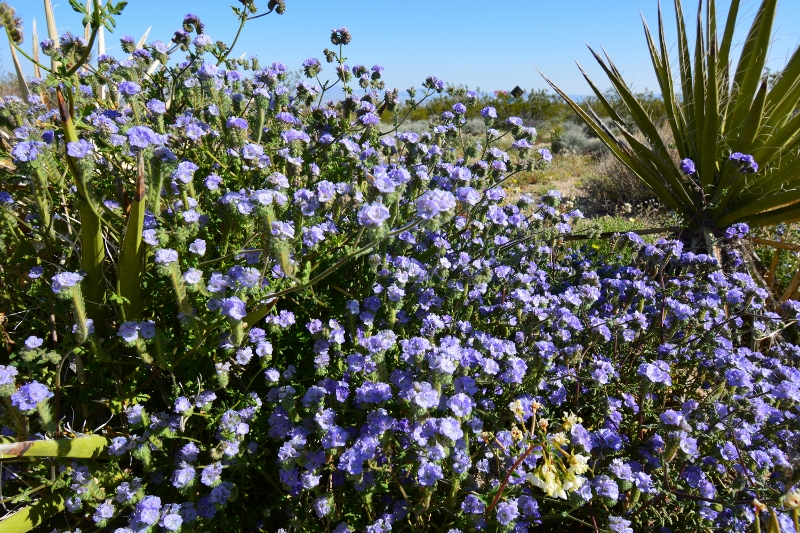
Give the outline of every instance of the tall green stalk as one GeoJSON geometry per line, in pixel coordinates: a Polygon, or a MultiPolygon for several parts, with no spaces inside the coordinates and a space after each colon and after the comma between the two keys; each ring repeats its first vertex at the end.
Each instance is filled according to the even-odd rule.
{"type": "Polygon", "coordinates": [[[138,157],[136,183],[122,248],[120,253],[117,280],[117,289],[119,296],[124,298],[122,308],[125,320],[137,320],[142,312],[142,285],[143,267],[142,260],[144,249],[142,245],[142,238],[146,199],[144,157],[141,151],[138,157]]]}
{"type": "MultiPolygon", "coordinates": [[[[82,284],[88,317],[93,320],[96,333],[102,337],[105,323],[104,308],[106,296],[104,274],[105,253],[101,218],[94,205],[94,200],[87,185],[87,179],[76,158],[67,155],[66,160],[77,190],[81,241],[81,266],[86,275],[82,284]]],[[[60,86],[57,90],[58,104],[66,143],[79,141],[73,120],[72,93],[66,92],[70,100],[68,103],[60,86]]]]}

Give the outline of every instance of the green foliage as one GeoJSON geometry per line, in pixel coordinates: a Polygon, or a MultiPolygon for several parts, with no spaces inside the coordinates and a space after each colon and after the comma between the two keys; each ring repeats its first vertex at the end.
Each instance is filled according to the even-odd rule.
{"type": "Polygon", "coordinates": [[[106,447],[107,441],[104,437],[96,436],[89,436],[70,439],[62,439],[31,441],[0,444],[0,459],[6,459],[20,457],[44,457],[77,458],[85,459],[98,457],[106,447]]]}
{"type": "Polygon", "coordinates": [[[585,155],[597,155],[605,148],[601,141],[595,137],[589,135],[585,130],[583,126],[572,122],[566,122],[560,129],[554,130],[552,136],[551,149],[554,154],[561,154],[570,152],[585,155]]]}
{"type": "Polygon", "coordinates": [[[663,107],[680,158],[693,160],[697,172],[687,173],[680,171],[657,131],[657,115],[660,111],[632,92],[611,60],[591,50],[608,78],[621,105],[610,99],[584,74],[596,97],[594,104],[611,116],[620,133],[609,131],[592,108],[581,107],[548,80],[551,85],[621,161],[653,190],[660,199],[681,215],[688,227],[718,229],[740,222],[761,226],[800,219],[800,156],[800,116],[795,113],[800,97],[800,47],[796,50],[785,69],[762,80],[778,0],[763,0],[745,41],[737,67],[733,71],[729,61],[739,9],[739,0],[731,4],[720,43],[718,39],[716,4],[714,0],[701,1],[698,11],[698,28],[692,59],[680,0],[675,0],[678,35],[678,78],[674,76],[660,11],[657,43],[645,24],[645,31],[652,61],[661,88],[663,107]],[[741,166],[741,153],[750,154],[757,165],[741,166]],[[631,124],[643,134],[644,141],[637,138],[631,124]],[[767,79],[775,81],[770,90],[767,79]]]}
{"type": "MultiPolygon", "coordinates": [[[[557,95],[545,90],[527,90],[519,99],[503,91],[497,91],[493,93],[482,93],[479,89],[476,93],[477,104],[467,112],[467,118],[480,118],[480,110],[485,107],[490,106],[495,108],[499,116],[517,116],[529,122],[562,122],[569,114],[569,108],[561,101],[557,95]]],[[[438,118],[442,112],[451,111],[454,104],[465,101],[468,91],[466,87],[450,85],[444,92],[412,110],[411,99],[398,109],[401,116],[408,115],[408,120],[428,120],[438,118]]],[[[386,113],[383,118],[387,120],[390,116],[386,113]]]]}
{"type": "Polygon", "coordinates": [[[0,528],[3,532],[12,533],[24,533],[33,529],[43,524],[53,516],[64,510],[64,498],[59,494],[51,494],[40,499],[33,504],[3,518],[0,522],[0,528]]]}

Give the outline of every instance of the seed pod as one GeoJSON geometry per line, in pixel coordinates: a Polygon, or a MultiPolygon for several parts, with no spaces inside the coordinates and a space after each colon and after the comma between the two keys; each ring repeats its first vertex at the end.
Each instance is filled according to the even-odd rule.
{"type": "Polygon", "coordinates": [[[22,19],[16,16],[14,9],[6,3],[0,3],[0,25],[6,27],[11,39],[15,44],[20,45],[23,41],[22,25],[23,23],[22,19]]]}

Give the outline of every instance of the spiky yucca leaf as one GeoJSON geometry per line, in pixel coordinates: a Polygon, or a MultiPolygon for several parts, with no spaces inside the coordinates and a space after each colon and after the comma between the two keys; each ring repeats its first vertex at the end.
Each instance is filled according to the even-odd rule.
{"type": "Polygon", "coordinates": [[[669,206],[682,215],[687,226],[696,230],[722,228],[738,222],[746,222],[755,226],[800,220],[800,116],[797,112],[800,101],[800,46],[794,53],[771,90],[762,78],[777,7],[777,0],[763,0],[748,32],[735,70],[730,63],[730,55],[741,1],[733,0],[722,31],[722,41],[718,42],[716,0],[699,0],[697,15],[697,33],[691,54],[681,1],[674,0],[676,15],[678,62],[677,75],[673,76],[660,5],[658,15],[658,40],[654,39],[643,18],[646,41],[665,105],[666,116],[680,159],[692,159],[698,172],[690,175],[680,172],[675,161],[669,161],[664,141],[658,136],[657,126],[638,101],[608,56],[604,58],[592,51],[634,124],[646,138],[647,145],[635,139],[585,72],[581,71],[600,102],[622,133],[625,142],[609,133],[598,117],[580,106],[545,78],[622,162],[646,184],[669,206]],[[735,152],[751,153],[760,167],[757,173],[745,173],[728,157],[735,152]]]}
{"type": "Polygon", "coordinates": [[[52,457],[82,459],[95,458],[99,456],[107,446],[107,439],[101,436],[90,436],[68,439],[41,440],[7,443],[0,444],[0,459],[9,459],[23,457],[52,457]]]}
{"type": "Polygon", "coordinates": [[[0,521],[0,530],[9,533],[24,533],[30,531],[43,524],[58,513],[63,511],[65,506],[65,501],[63,496],[59,494],[50,494],[38,500],[34,503],[20,510],[5,516],[0,521]]]}

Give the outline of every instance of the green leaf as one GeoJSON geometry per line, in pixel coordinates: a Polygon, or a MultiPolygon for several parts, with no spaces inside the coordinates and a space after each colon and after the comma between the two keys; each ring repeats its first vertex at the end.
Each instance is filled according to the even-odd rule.
{"type": "MultiPolygon", "coordinates": [[[[695,49],[694,80],[694,92],[692,96],[692,101],[694,112],[695,138],[693,144],[695,148],[694,155],[694,159],[701,173],[703,166],[703,161],[708,156],[703,151],[703,144],[705,128],[705,109],[706,97],[705,93],[706,75],[704,60],[705,53],[702,32],[703,28],[702,23],[702,0],[700,0],[697,17],[697,31],[695,49]]],[[[708,155],[714,157],[713,153],[708,155]]]]}
{"type": "Polygon", "coordinates": [[[771,163],[775,156],[785,154],[789,149],[790,145],[795,144],[800,137],[800,113],[791,118],[786,124],[770,135],[764,135],[764,141],[758,143],[761,147],[757,149],[753,152],[753,156],[759,164],[767,164],[771,163]]]}
{"type": "Polygon", "coordinates": [[[744,45],[734,80],[735,94],[731,127],[733,131],[739,128],[747,118],[747,113],[754,99],[768,54],[768,49],[777,6],[777,0],[763,0],[744,45]]]}
{"type": "Polygon", "coordinates": [[[24,533],[30,531],[43,524],[52,517],[64,510],[64,497],[60,494],[50,494],[40,499],[33,504],[11,514],[6,516],[0,520],[0,529],[5,533],[24,533]]]}
{"type": "Polygon", "coordinates": [[[128,2],[126,1],[120,1],[114,6],[113,7],[109,6],[109,13],[110,13],[114,15],[120,15],[124,9],[128,4],[128,2]]]}
{"type": "Polygon", "coordinates": [[[800,207],[794,205],[781,209],[764,213],[742,218],[739,221],[748,223],[752,227],[762,227],[771,226],[782,223],[788,224],[800,221],[800,207]]]}
{"type": "Polygon", "coordinates": [[[800,189],[778,194],[773,194],[747,204],[740,208],[735,210],[719,219],[719,223],[720,227],[725,227],[747,217],[759,215],[764,215],[770,212],[790,207],[800,202],[800,189]]]}
{"type": "Polygon", "coordinates": [[[718,63],[723,73],[723,85],[727,87],[729,76],[729,71],[730,67],[729,63],[730,53],[739,8],[740,0],[732,0],[729,10],[718,56],[718,63]]]}
{"type": "Polygon", "coordinates": [[[707,70],[705,104],[705,121],[703,127],[703,132],[701,153],[703,154],[700,170],[701,187],[706,187],[715,183],[717,174],[717,145],[719,114],[718,113],[719,97],[717,81],[716,43],[713,39],[707,55],[707,70]]]}
{"type": "MultiPolygon", "coordinates": [[[[610,60],[608,66],[598,54],[589,48],[607,75],[631,114],[637,126],[645,136],[650,144],[655,155],[662,161],[669,161],[669,153],[660,136],[656,127],[644,109],[622,79],[619,72],[610,60]]],[[[672,169],[664,166],[665,172],[663,177],[667,180],[677,196],[676,200],[686,206],[691,206],[694,202],[681,181],[681,176],[677,168],[673,164],[672,169]]]]}
{"type": "Polygon", "coordinates": [[[755,179],[745,187],[743,193],[739,196],[739,201],[748,202],[755,198],[759,198],[778,190],[785,190],[797,188],[800,171],[800,157],[793,160],[789,161],[787,165],[781,168],[772,168],[763,170],[763,177],[755,179]]]}
{"type": "Polygon", "coordinates": [[[689,148],[686,142],[685,133],[685,119],[682,114],[680,106],[676,103],[674,83],[669,57],[669,52],[666,41],[663,22],[663,14],[659,2],[658,11],[658,21],[660,54],[656,47],[647,24],[642,15],[642,20],[653,64],[659,83],[665,107],[665,111],[678,152],[683,159],[689,157],[689,148]]]}
{"type": "Polygon", "coordinates": [[[63,439],[28,441],[0,444],[0,459],[7,459],[21,457],[48,457],[71,458],[97,458],[107,446],[106,438],[99,436],[89,436],[70,439],[63,439]]]}
{"type": "Polygon", "coordinates": [[[126,299],[128,303],[123,303],[122,308],[125,320],[137,320],[142,311],[142,279],[144,272],[143,260],[144,250],[142,243],[143,226],[145,214],[146,192],[144,160],[143,155],[140,151],[137,162],[137,173],[132,205],[129,214],[122,248],[120,252],[117,282],[117,290],[120,297],[126,299]]]}
{"type": "Polygon", "coordinates": [[[622,142],[614,137],[599,124],[599,119],[594,119],[583,109],[569,97],[540,71],[539,73],[545,80],[570,106],[607,146],[615,156],[646,184],[671,208],[683,215],[689,215],[686,207],[680,204],[662,182],[659,176],[654,176],[643,163],[639,161],[626,150],[622,142]]]}
{"type": "MultiPolygon", "coordinates": [[[[106,317],[104,312],[105,290],[105,278],[104,274],[105,250],[101,219],[94,205],[95,201],[82,170],[78,166],[74,158],[66,156],[68,169],[74,180],[78,195],[83,200],[78,208],[81,225],[81,265],[86,274],[85,280],[82,284],[83,293],[87,303],[89,317],[93,319],[95,329],[100,336],[104,331],[106,317]]],[[[71,91],[66,92],[69,101],[65,98],[63,89],[58,86],[56,95],[66,143],[78,141],[78,137],[73,118],[74,111],[71,91]]]]}
{"type": "Polygon", "coordinates": [[[80,14],[88,15],[87,9],[86,9],[85,5],[84,5],[77,0],[69,0],[70,5],[74,11],[80,14]]]}
{"type": "Polygon", "coordinates": [[[690,152],[694,155],[698,149],[695,133],[694,95],[691,62],[689,52],[688,42],[683,15],[683,8],[680,0],[675,0],[676,20],[678,44],[679,69],[681,81],[682,97],[682,101],[686,107],[686,111],[687,123],[686,127],[687,135],[686,139],[690,152]]]}

